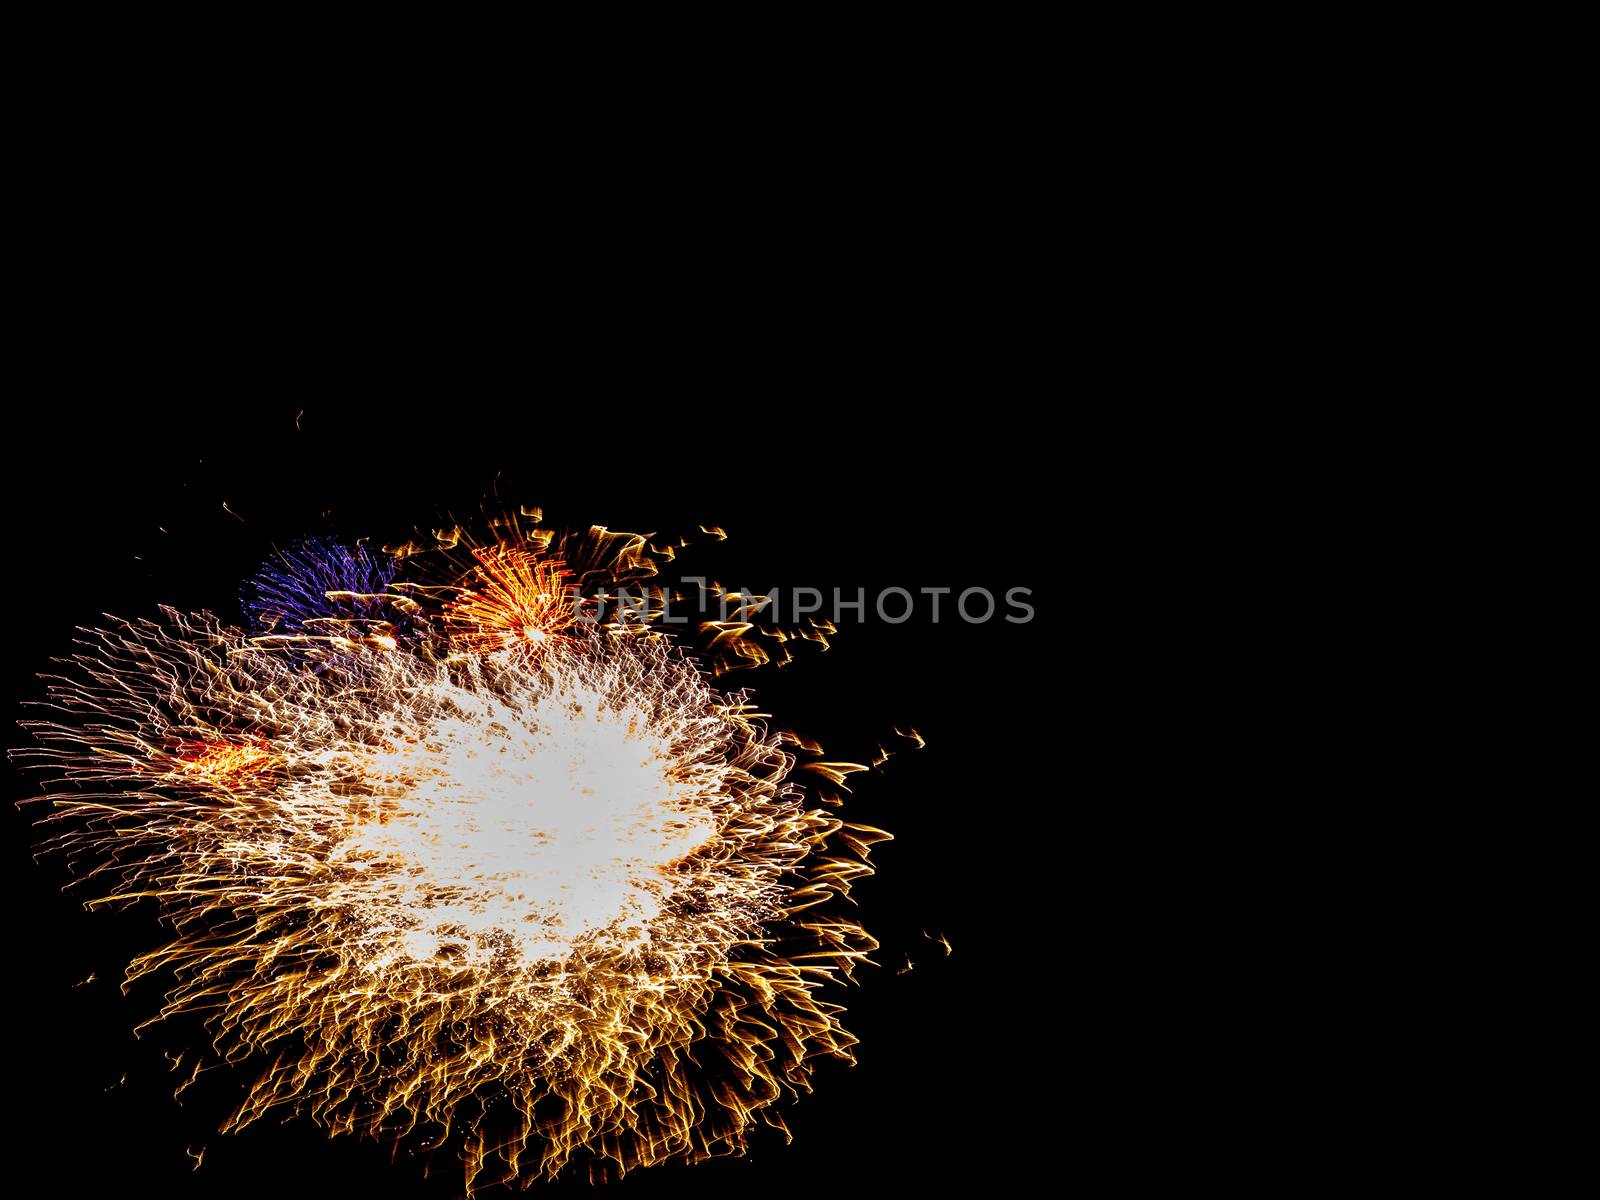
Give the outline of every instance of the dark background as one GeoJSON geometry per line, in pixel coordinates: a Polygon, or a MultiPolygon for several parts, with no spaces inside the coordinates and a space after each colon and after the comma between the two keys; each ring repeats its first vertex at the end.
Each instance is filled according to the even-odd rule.
{"type": "MultiPolygon", "coordinates": [[[[884,944],[880,963],[837,994],[860,1041],[858,1066],[821,1065],[814,1093],[785,1110],[795,1143],[760,1134],[748,1159],[641,1170],[613,1187],[618,1196],[779,1194],[998,1185],[1068,1134],[1053,1099],[1071,1072],[1073,964],[1066,839],[1070,745],[1060,596],[1072,555],[1065,437],[1033,412],[1001,346],[951,359],[949,346],[907,344],[908,377],[890,354],[866,369],[710,374],[689,360],[621,382],[609,364],[549,393],[482,377],[471,353],[411,374],[402,342],[373,351],[389,363],[381,379],[354,365],[286,370],[260,341],[237,367],[251,382],[185,378],[170,389],[208,401],[168,404],[160,347],[88,347],[64,356],[50,393],[8,431],[9,663],[13,717],[75,625],[150,613],[158,602],[237,617],[238,585],[276,545],[315,533],[398,538],[449,513],[470,519],[486,496],[544,507],[547,522],[663,534],[720,524],[730,538],[682,557],[680,570],[749,588],[972,587],[1033,589],[1034,623],[965,624],[947,609],[935,625],[925,596],[907,624],[845,620],[827,653],[803,643],[792,666],[735,674],[782,723],[822,742],[830,757],[868,762],[880,744],[899,751],[883,769],[858,777],[846,815],[896,835],[873,855],[879,873],[857,888],[864,923],[884,944]],[[928,741],[920,752],[892,736],[893,727],[916,727],[928,741]],[[294,397],[332,393],[371,398],[338,404],[294,397]],[[944,933],[955,947],[950,958],[923,933],[944,933]]],[[[56,1162],[67,1195],[139,1189],[180,1196],[368,1194],[450,1196],[459,1190],[459,1167],[442,1156],[427,1179],[417,1162],[371,1142],[331,1140],[302,1120],[223,1137],[214,1131],[243,1076],[217,1072],[179,1105],[165,1060],[202,1036],[181,1020],[133,1039],[130,1028],[154,1014],[159,987],[116,988],[127,958],[159,938],[151,911],[87,912],[60,891],[66,873],[55,860],[32,861],[28,820],[7,805],[4,869],[10,894],[7,967],[22,1024],[8,1071],[27,1091],[9,1134],[30,1154],[56,1162]],[[184,1151],[206,1147],[198,1172],[184,1151]]],[[[13,796],[34,786],[11,770],[13,796]]]]}

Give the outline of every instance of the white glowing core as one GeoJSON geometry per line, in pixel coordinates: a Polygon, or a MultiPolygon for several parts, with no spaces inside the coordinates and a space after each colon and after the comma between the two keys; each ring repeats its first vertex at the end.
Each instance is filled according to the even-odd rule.
{"type": "Polygon", "coordinates": [[[335,856],[336,865],[383,878],[369,911],[359,914],[368,934],[389,947],[373,964],[507,960],[527,965],[567,958],[577,940],[634,948],[650,940],[649,926],[675,888],[674,865],[715,836],[714,820],[675,768],[674,747],[640,707],[607,705],[598,693],[568,690],[513,709],[491,696],[455,688],[425,731],[405,731],[355,764],[370,801],[360,808],[335,856]]]}

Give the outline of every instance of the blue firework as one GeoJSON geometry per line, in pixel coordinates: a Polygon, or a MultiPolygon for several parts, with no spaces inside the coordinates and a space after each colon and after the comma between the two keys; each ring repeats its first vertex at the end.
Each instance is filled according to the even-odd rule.
{"type": "Polygon", "coordinates": [[[245,611],[257,623],[284,632],[298,632],[321,619],[373,616],[394,620],[393,610],[374,611],[373,602],[351,598],[384,593],[397,574],[397,561],[388,555],[370,552],[364,544],[351,548],[329,538],[315,538],[299,542],[270,558],[245,585],[242,598],[245,611]]]}

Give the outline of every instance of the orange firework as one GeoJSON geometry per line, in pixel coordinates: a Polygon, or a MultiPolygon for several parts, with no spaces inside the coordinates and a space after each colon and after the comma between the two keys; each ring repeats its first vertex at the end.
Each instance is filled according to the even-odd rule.
{"type": "Polygon", "coordinates": [[[239,786],[249,777],[264,771],[273,765],[274,757],[265,739],[258,738],[248,740],[187,743],[179,746],[175,775],[223,789],[239,786]]]}
{"type": "Polygon", "coordinates": [[[560,560],[525,547],[495,545],[472,549],[477,563],[469,583],[456,598],[444,605],[446,625],[452,639],[479,653],[518,648],[540,649],[576,621],[576,598],[568,579],[568,573],[560,560]]]}

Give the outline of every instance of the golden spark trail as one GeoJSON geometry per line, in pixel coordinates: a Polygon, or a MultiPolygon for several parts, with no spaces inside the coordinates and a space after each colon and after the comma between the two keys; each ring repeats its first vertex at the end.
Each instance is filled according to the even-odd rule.
{"type": "MultiPolygon", "coordinates": [[[[588,599],[619,578],[635,582],[651,569],[644,538],[601,531],[554,546],[549,532],[511,529],[446,581],[394,581],[397,559],[341,549],[310,571],[272,576],[263,633],[176,611],[84,632],[49,684],[22,761],[48,778],[40,821],[99,906],[155,897],[172,936],[128,966],[127,982],[152,974],[169,981],[161,1016],[203,1014],[216,1060],[257,1070],[225,1131],[273,1114],[304,1113],[329,1131],[459,1147],[468,1191],[488,1180],[524,1183],[578,1168],[609,1177],[641,1165],[744,1152],[753,1125],[784,1128],[778,1106],[806,1089],[819,1059],[850,1059],[853,1042],[827,992],[877,947],[841,906],[884,833],[825,813],[860,764],[813,760],[819,747],[764,724],[744,692],[720,693],[694,658],[659,632],[586,621],[588,599]]],[[[720,654],[752,661],[758,651],[717,646],[720,654]]]]}
{"type": "Polygon", "coordinates": [[[536,646],[559,634],[576,620],[565,569],[558,560],[528,548],[497,545],[473,550],[477,563],[470,586],[445,606],[446,621],[453,637],[482,651],[504,650],[525,642],[536,646]]]}

